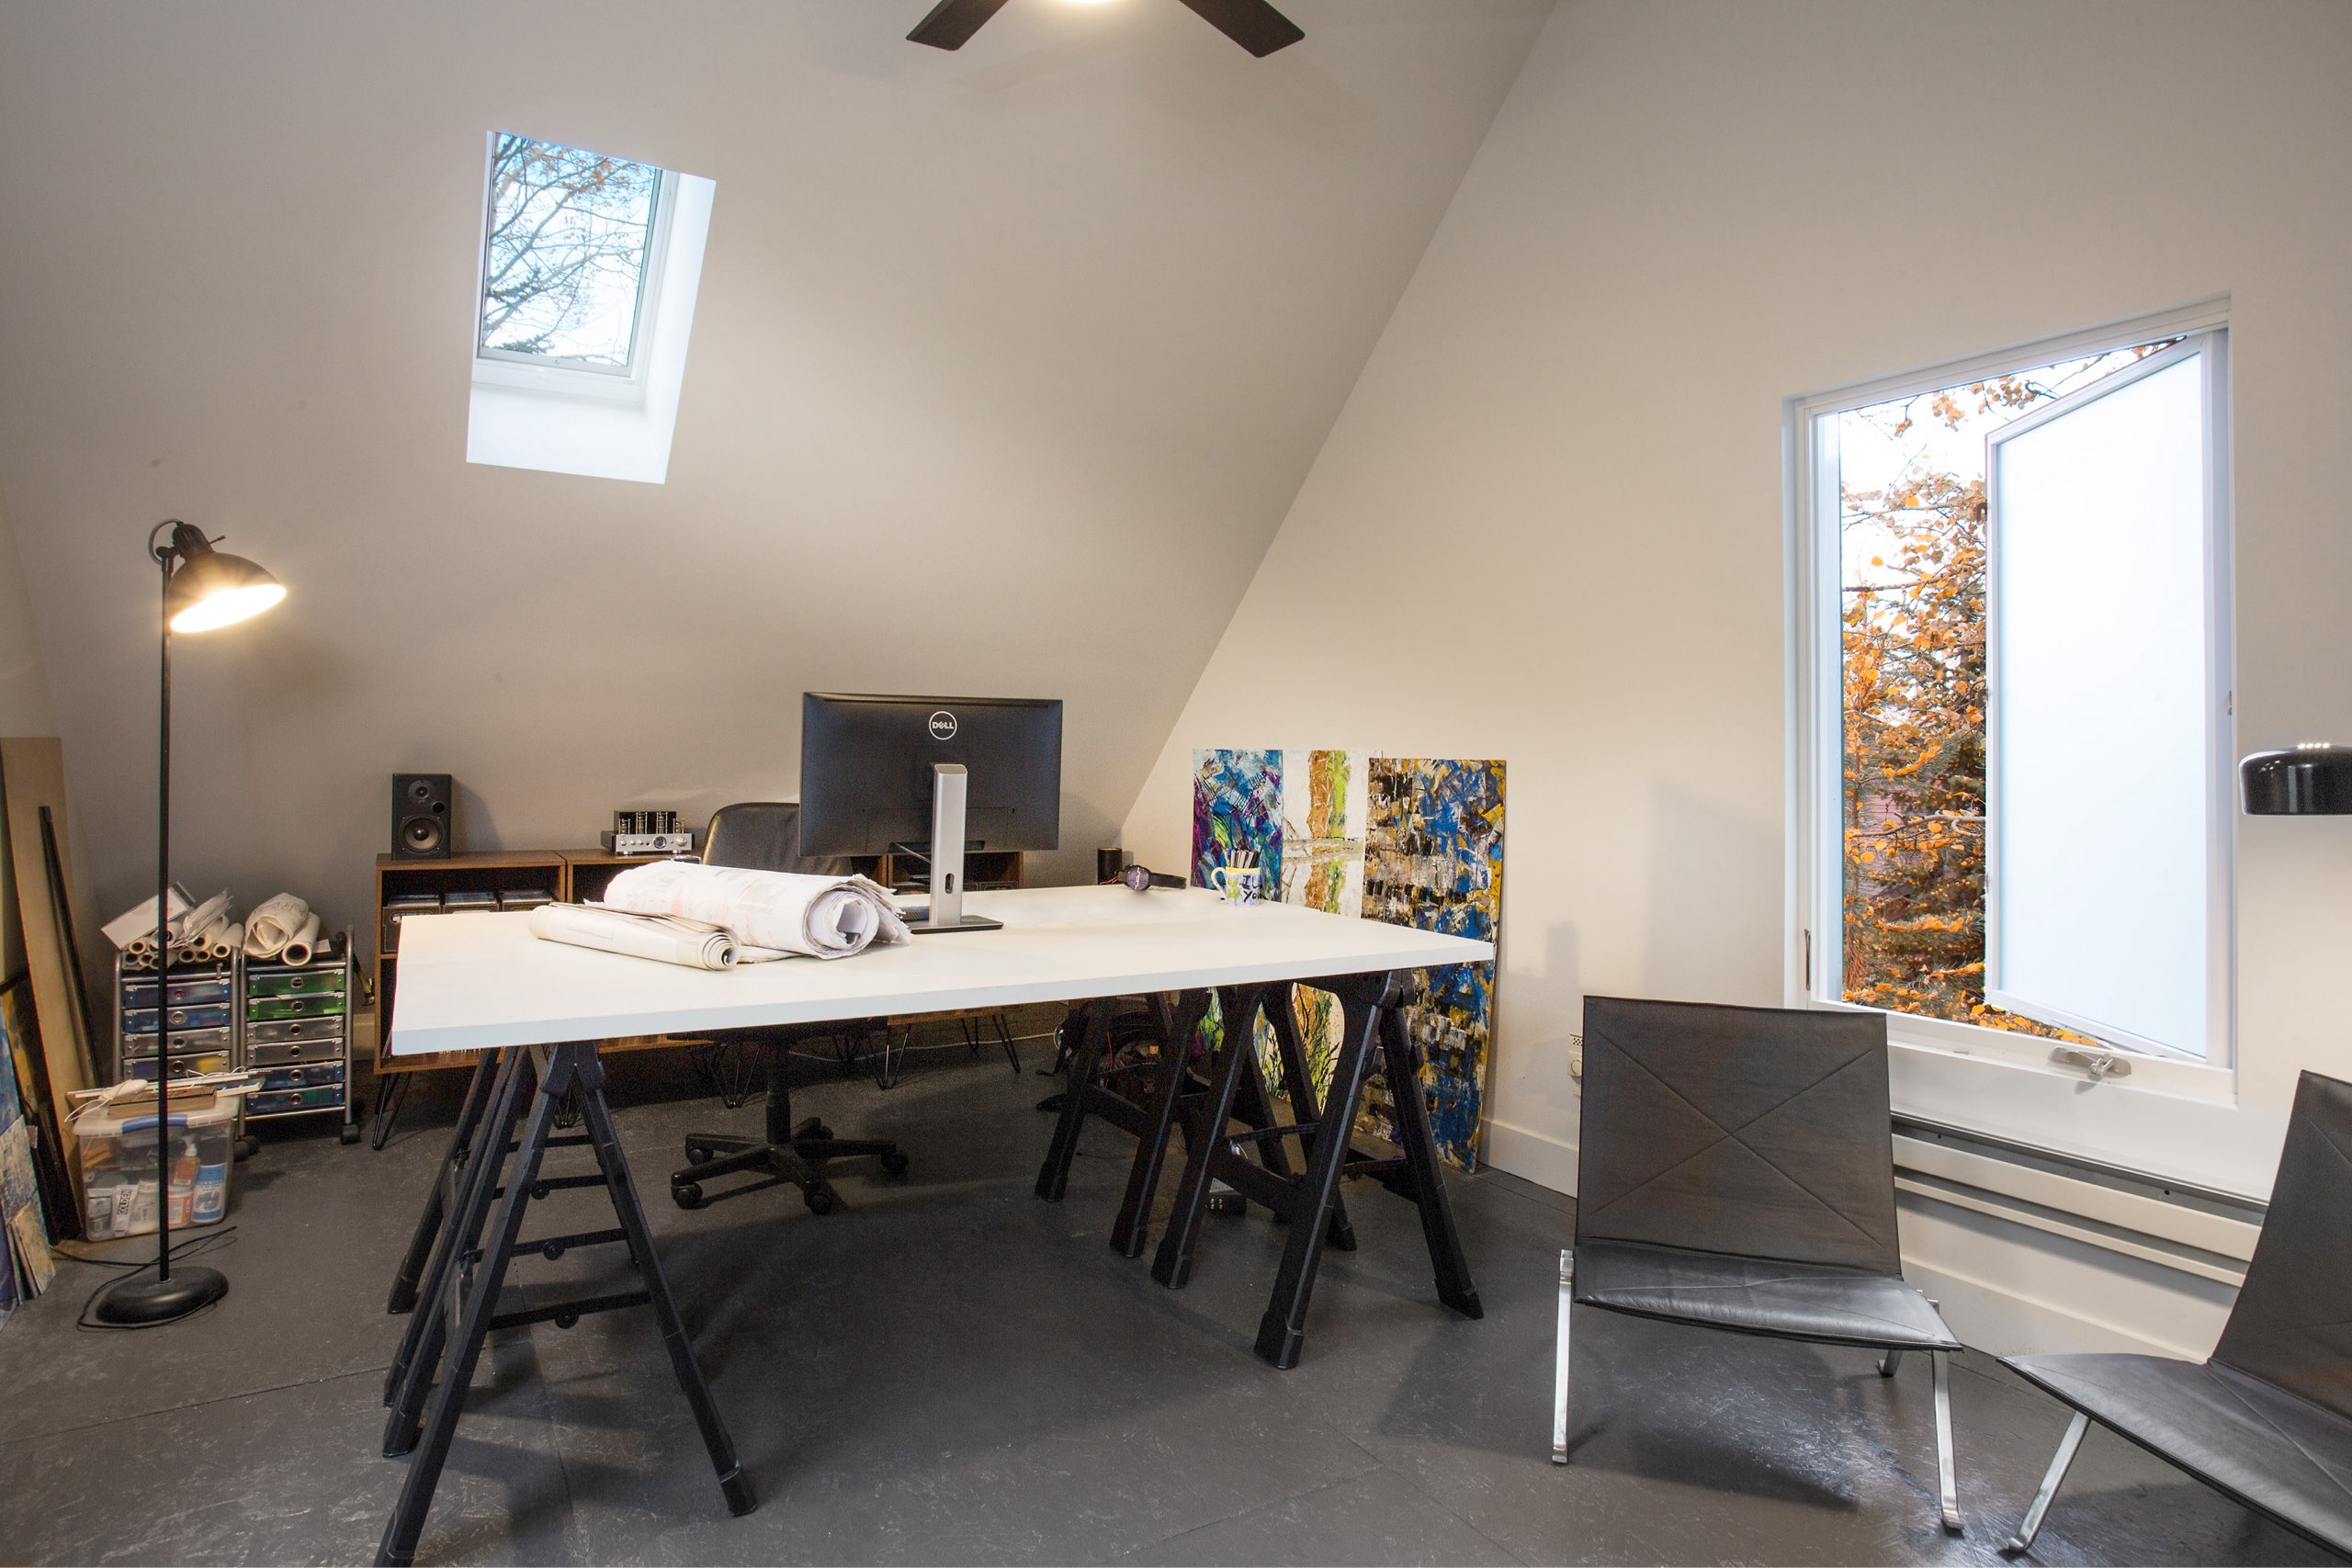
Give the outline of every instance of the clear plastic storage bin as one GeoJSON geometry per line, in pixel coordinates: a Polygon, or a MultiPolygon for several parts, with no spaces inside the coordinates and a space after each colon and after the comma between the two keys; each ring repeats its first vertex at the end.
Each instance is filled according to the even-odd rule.
{"type": "Polygon", "coordinates": [[[83,1199],[89,1239],[105,1241],[155,1232],[158,1199],[168,1194],[170,1223],[175,1229],[217,1224],[226,1216],[237,1100],[224,1096],[202,1110],[172,1110],[167,1125],[172,1158],[167,1189],[159,1177],[155,1116],[150,1099],[143,1109],[137,1098],[115,1105],[119,1116],[92,1111],[74,1122],[80,1141],[83,1199]]]}

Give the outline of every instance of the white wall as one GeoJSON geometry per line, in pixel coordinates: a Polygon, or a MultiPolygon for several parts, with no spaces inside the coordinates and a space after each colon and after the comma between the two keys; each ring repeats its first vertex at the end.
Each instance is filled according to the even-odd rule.
{"type": "Polygon", "coordinates": [[[105,7],[0,4],[0,458],[54,697],[100,919],[139,896],[150,841],[153,589],[139,547],[154,520],[186,516],[278,573],[291,596],[269,617],[180,649],[175,867],[188,883],[260,897],[288,886],[350,919],[387,837],[391,772],[454,772],[464,846],[586,843],[615,806],[712,807],[793,792],[804,688],[1058,695],[1069,701],[1063,874],[1110,838],[1548,11],[1550,0],[1295,0],[1306,43],[1254,62],[1180,6],[1013,5],[956,55],[903,42],[926,0],[305,4],[298,0],[134,1],[105,7]],[[465,421],[485,135],[497,128],[568,141],[716,180],[716,203],[667,482],[658,488],[467,464],[465,421]]]}
{"type": "MultiPolygon", "coordinates": [[[[1784,800],[1781,401],[1792,396],[2225,292],[2233,301],[2240,739],[2246,747],[2352,732],[2352,531],[2337,463],[2352,384],[2352,6],[2324,3],[1695,3],[1563,0],[1529,62],[1126,821],[1125,842],[1154,863],[1182,864],[1192,749],[1358,739],[1395,754],[1502,756],[1510,761],[1503,961],[1490,1106],[1495,1163],[1562,1187],[1572,1181],[1577,1107],[1565,1047],[1592,991],[1770,1004],[1782,999],[1784,800]],[[1301,611],[1310,595],[1354,621],[1352,636],[1301,611]]],[[[2242,1098],[2276,1110],[2304,1066],[2346,1069],[2339,959],[2352,929],[2352,831],[2335,822],[2246,821],[2240,842],[2242,1098]]]]}

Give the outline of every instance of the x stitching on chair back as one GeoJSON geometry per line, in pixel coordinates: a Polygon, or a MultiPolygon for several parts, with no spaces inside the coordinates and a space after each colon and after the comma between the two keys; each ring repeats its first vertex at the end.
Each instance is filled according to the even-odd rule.
{"type": "Polygon", "coordinates": [[[1587,998],[1577,1238],[1637,1243],[1899,1274],[1883,1016],[1595,998],[1587,998]]]}

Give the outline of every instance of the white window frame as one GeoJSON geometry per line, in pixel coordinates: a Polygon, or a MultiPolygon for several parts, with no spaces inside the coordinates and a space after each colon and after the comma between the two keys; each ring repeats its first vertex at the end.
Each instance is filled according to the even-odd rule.
{"type": "MultiPolygon", "coordinates": [[[[1877,403],[2173,337],[2213,333],[2209,375],[2224,372],[2229,301],[2222,298],[1787,400],[1783,428],[1788,620],[1789,814],[1784,996],[1789,1006],[1876,1012],[1843,999],[1841,567],[1837,415],[1877,403]]],[[[2073,1097],[2089,1081],[2123,1120],[2143,1128],[2175,1124],[2185,1106],[2154,1107],[2152,1098],[2235,1107],[2234,1051],[2205,1062],[2132,1054],[2130,1076],[2089,1080],[2082,1069],[2052,1062],[2052,1042],[2042,1037],[1886,1010],[1899,1110],[2022,1140],[2130,1163],[2133,1154],[2097,1136],[2069,1137],[2081,1117],[2051,1092],[2061,1088],[2073,1097]]],[[[2208,589],[2222,595],[2212,652],[2217,659],[2215,766],[2226,769],[2234,756],[2228,639],[2229,435],[2226,374],[2211,403],[2209,515],[2222,570],[2208,589]]],[[[2233,795],[2230,809],[2218,813],[2219,892],[2230,917],[2220,938],[2233,936],[2235,891],[2227,875],[2236,821],[2233,795]]],[[[2152,1148],[2139,1168],[2155,1168],[2167,1163],[2152,1148]]]]}
{"type": "MultiPolygon", "coordinates": [[[[2234,882],[2235,753],[2233,747],[2232,586],[2227,468],[2229,440],[2228,353],[2225,327],[2188,333],[2175,344],[2026,413],[1987,434],[1987,564],[1998,555],[2003,507],[1994,480],[1996,447],[2193,356],[2198,360],[2206,415],[2203,510],[2204,659],[2209,701],[2205,716],[2208,766],[2206,841],[2206,1034],[2213,1048],[2204,1056],[2044,1004],[2013,1010],[2145,1055],[2226,1067],[2235,1065],[2235,914],[2234,882]]],[[[1988,705],[1986,746],[1986,995],[1996,1002],[1992,956],[1998,949],[2003,904],[1997,892],[2004,818],[2001,804],[2000,732],[1988,705]]],[[[1999,690],[2001,649],[1998,637],[1987,637],[1987,694],[1999,690]]],[[[1987,626],[1999,615],[2002,574],[1987,570],[1987,626]]]]}
{"type": "Polygon", "coordinates": [[[500,137],[522,133],[492,130],[486,137],[482,202],[470,324],[473,383],[545,395],[642,407],[646,401],[660,315],[658,307],[670,250],[670,234],[676,204],[678,175],[661,168],[644,268],[639,284],[628,365],[612,366],[558,356],[526,355],[481,346],[491,224],[491,182],[500,137]]]}

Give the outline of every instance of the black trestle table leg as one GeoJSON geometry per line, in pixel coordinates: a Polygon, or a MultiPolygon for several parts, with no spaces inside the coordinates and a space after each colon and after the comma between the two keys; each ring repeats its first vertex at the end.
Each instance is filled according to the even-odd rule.
{"type": "Polygon", "coordinates": [[[1210,1067],[1211,1087],[1195,1111],[1196,1122],[1188,1135],[1187,1156],[1167,1228],[1152,1266],[1153,1278],[1169,1288],[1181,1288],[1189,1277],[1191,1254],[1206,1205],[1206,1194],[1216,1151],[1226,1145],[1225,1134],[1242,1073],[1255,1057],[1254,1021],[1265,987],[1247,986],[1218,990],[1223,1023],[1219,1046],[1210,1067]]]}
{"type": "MultiPolygon", "coordinates": [[[[1319,1123],[1321,1113],[1305,1046],[1297,1025],[1294,987],[1286,985],[1270,991],[1265,1005],[1266,1015],[1276,1039],[1284,1088],[1295,1124],[1319,1123]]],[[[1354,1251],[1358,1245],[1342,1199],[1334,1194],[1327,1240],[1342,1250],[1354,1251]]]]}
{"type": "MultiPolygon", "coordinates": [[[[376,1560],[380,1568],[407,1568],[411,1564],[517,1240],[565,1081],[562,1073],[549,1071],[537,1084],[514,1168],[498,1204],[487,1248],[469,1290],[462,1292],[459,1318],[392,1517],[388,1522],[376,1560]]],[[[496,1125],[497,1141],[486,1148],[492,1165],[503,1148],[505,1125],[496,1125]]]]}
{"type": "Polygon", "coordinates": [[[1191,1046],[1208,1006],[1207,991],[1183,992],[1177,1006],[1158,1002],[1163,1037],[1162,1056],[1159,1064],[1157,1098],[1149,1111],[1151,1119],[1138,1142],[1122,1202],[1111,1233],[1110,1245],[1126,1258],[1140,1258],[1148,1238],[1152,1201],[1182,1107],[1188,1075],[1191,1046]]]}
{"type": "MultiPolygon", "coordinates": [[[[390,1315],[411,1312],[419,1299],[418,1286],[444,1220],[448,1185],[445,1180],[434,1181],[390,1293],[386,1310],[390,1315]]],[[[462,1169],[469,1141],[489,1102],[498,1066],[499,1052],[483,1052],[480,1056],[441,1168],[444,1172],[462,1169]]]]}
{"type": "Polygon", "coordinates": [[[1274,1367],[1287,1369],[1296,1365],[1303,1338],[1303,1326],[1323,1247],[1324,1235],[1350,1149],[1351,1135],[1374,1050],[1381,1011],[1403,987],[1401,976],[1373,975],[1333,983],[1342,1003],[1344,1025],[1334,1065],[1333,1081],[1307,1150],[1306,1168],[1273,1291],[1256,1339],[1257,1354],[1274,1367]]]}
{"type": "Polygon", "coordinates": [[[1069,1067],[1065,1099],[1049,1147],[1035,1185],[1035,1196],[1049,1201],[1060,1201],[1064,1196],[1079,1137],[1086,1113],[1088,1092],[1097,1075],[1108,1038],[1107,1022],[1113,1001],[1105,998],[1084,1005],[1080,1043],[1069,1067]]]}
{"type": "Polygon", "coordinates": [[[1379,1032],[1386,1078],[1394,1106],[1398,1140],[1403,1148],[1441,1302],[1471,1319],[1482,1318],[1484,1311],[1472,1282],[1443,1181],[1442,1159],[1434,1141],[1413,1050],[1400,1008],[1391,1007],[1382,1010],[1379,1032]]]}
{"type": "Polygon", "coordinates": [[[572,1055],[560,1070],[580,1086],[580,1100],[594,1152],[681,1388],[695,1419],[731,1515],[743,1516],[756,1508],[756,1500],[693,1348],[659,1259],[640,1201],[605,1103],[603,1070],[593,1045],[567,1045],[559,1049],[572,1055]]]}
{"type": "Polygon", "coordinates": [[[529,1052],[516,1049],[502,1052],[490,1107],[478,1126],[466,1166],[453,1176],[457,1193],[420,1287],[420,1308],[411,1315],[387,1376],[385,1402],[390,1408],[382,1447],[387,1458],[399,1458],[413,1450],[451,1326],[451,1304],[468,1257],[477,1249],[491,1212],[506,1156],[506,1145],[527,1108],[526,1085],[532,1077],[529,1052]]]}

